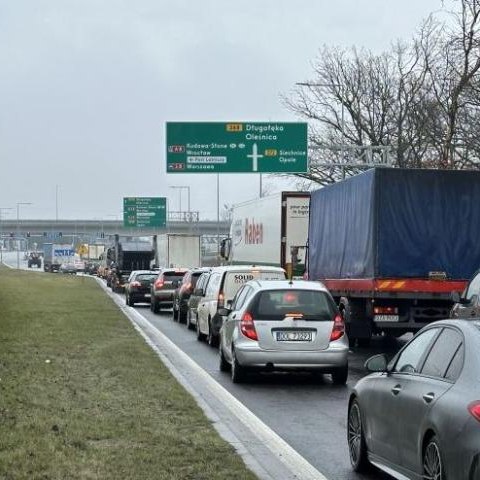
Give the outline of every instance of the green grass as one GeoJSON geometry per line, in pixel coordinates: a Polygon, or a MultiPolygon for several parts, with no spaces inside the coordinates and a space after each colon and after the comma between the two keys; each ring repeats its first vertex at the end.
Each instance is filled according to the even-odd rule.
{"type": "Polygon", "coordinates": [[[231,446],[221,439],[188,393],[180,386],[115,305],[91,278],[24,272],[0,268],[0,479],[226,479],[255,479],[231,446]]]}

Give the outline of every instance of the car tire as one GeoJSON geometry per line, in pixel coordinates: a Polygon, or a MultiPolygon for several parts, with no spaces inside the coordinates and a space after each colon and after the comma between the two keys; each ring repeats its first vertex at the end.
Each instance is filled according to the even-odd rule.
{"type": "Polygon", "coordinates": [[[426,446],[423,455],[423,478],[434,478],[440,480],[445,480],[446,478],[444,468],[444,464],[442,459],[441,448],[436,436],[431,437],[426,446]]]}
{"type": "Polygon", "coordinates": [[[196,328],[196,332],[197,340],[199,341],[203,341],[205,337],[205,335],[200,331],[200,327],[198,319],[198,317],[197,316],[196,328]]]}
{"type": "Polygon", "coordinates": [[[368,459],[367,450],[363,429],[362,417],[359,403],[357,399],[354,399],[349,406],[347,428],[347,440],[349,451],[349,456],[351,465],[354,471],[359,473],[366,472],[370,466],[368,459]]]}
{"type": "Polygon", "coordinates": [[[334,385],[345,385],[347,381],[348,375],[348,363],[346,366],[336,369],[331,372],[332,381],[334,385]]]}
{"type": "Polygon", "coordinates": [[[178,321],[178,310],[176,308],[176,302],[174,301],[172,308],[172,317],[173,321],[178,321]]]}
{"type": "Polygon", "coordinates": [[[154,300],[152,304],[152,309],[153,313],[157,314],[158,313],[160,312],[160,307],[157,301],[154,300]]]}
{"type": "Polygon", "coordinates": [[[230,369],[230,365],[226,359],[225,358],[222,346],[220,343],[219,350],[219,368],[221,372],[228,372],[230,369]]]}
{"type": "Polygon", "coordinates": [[[179,323],[183,323],[182,324],[187,322],[187,312],[181,310],[183,309],[179,308],[178,319],[179,323]]]}
{"type": "Polygon", "coordinates": [[[208,329],[207,342],[210,347],[218,347],[218,336],[214,335],[213,332],[211,321],[210,317],[208,323],[208,329]]]}
{"type": "Polygon", "coordinates": [[[245,381],[246,372],[244,367],[240,365],[236,356],[234,347],[233,349],[232,347],[232,353],[231,374],[231,378],[233,383],[241,383],[245,381]]]}
{"type": "Polygon", "coordinates": [[[126,294],[125,298],[125,302],[127,306],[130,306],[128,294],[127,296],[126,294]]]}
{"type": "Polygon", "coordinates": [[[186,319],[185,323],[188,330],[190,330],[192,327],[190,319],[191,319],[191,314],[190,310],[187,310],[186,319]]]}

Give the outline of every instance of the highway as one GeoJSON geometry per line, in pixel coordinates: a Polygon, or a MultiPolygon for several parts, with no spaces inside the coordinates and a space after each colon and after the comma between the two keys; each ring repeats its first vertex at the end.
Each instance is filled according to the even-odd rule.
{"type": "Polygon", "coordinates": [[[367,475],[355,474],[350,468],[346,438],[346,416],[349,393],[352,386],[366,374],[362,364],[369,356],[385,351],[392,357],[406,340],[385,342],[381,337],[373,340],[371,347],[352,351],[350,355],[350,376],[346,387],[333,386],[328,376],[316,376],[309,374],[293,374],[289,373],[261,374],[252,375],[246,383],[238,385],[232,383],[229,374],[220,372],[218,366],[218,351],[197,340],[195,332],[187,330],[185,325],[174,322],[168,310],[158,315],[152,313],[147,305],[140,304],[134,308],[164,334],[220,384],[240,401],[268,426],[330,480],[386,480],[392,478],[376,469],[367,475]]]}
{"type": "MultiPolygon", "coordinates": [[[[392,357],[405,342],[405,338],[387,341],[382,338],[374,338],[369,348],[357,348],[350,351],[349,366],[349,377],[347,386],[332,386],[329,376],[293,373],[255,374],[250,376],[246,384],[233,384],[228,373],[221,373],[218,366],[218,351],[197,340],[195,332],[187,330],[186,326],[172,320],[171,310],[166,310],[158,314],[151,313],[148,304],[137,304],[134,309],[160,331],[230,393],[241,402],[269,427],[330,480],[391,480],[390,476],[374,468],[370,474],[359,475],[352,471],[349,462],[346,438],[346,416],[349,393],[354,384],[366,374],[363,365],[367,358],[377,353],[385,352],[392,357]]],[[[16,252],[3,252],[4,263],[16,267],[16,252]]],[[[21,255],[20,268],[28,269],[26,263],[21,255]]],[[[43,272],[43,269],[32,268],[28,270],[43,272]]],[[[124,295],[117,295],[123,303],[124,295]]]]}

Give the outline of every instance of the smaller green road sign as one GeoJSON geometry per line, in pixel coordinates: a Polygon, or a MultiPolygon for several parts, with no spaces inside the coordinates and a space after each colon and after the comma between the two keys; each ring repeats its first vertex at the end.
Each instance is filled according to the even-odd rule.
{"type": "Polygon", "coordinates": [[[293,173],[308,172],[307,135],[307,123],[265,123],[231,122],[226,123],[214,122],[195,123],[191,122],[166,122],[167,162],[167,173],[293,173]]]}
{"type": "Polygon", "coordinates": [[[136,227],[140,228],[145,227],[166,227],[166,197],[125,197],[123,200],[123,205],[124,227],[136,227]]]}

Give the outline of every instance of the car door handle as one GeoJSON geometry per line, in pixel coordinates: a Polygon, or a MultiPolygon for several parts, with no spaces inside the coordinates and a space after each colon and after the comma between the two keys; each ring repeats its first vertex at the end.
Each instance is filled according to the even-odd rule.
{"type": "Polygon", "coordinates": [[[236,313],[234,316],[233,314],[231,318],[234,319],[236,318],[236,313]]]}
{"type": "Polygon", "coordinates": [[[433,392],[429,392],[431,393],[424,394],[423,397],[424,401],[427,403],[429,403],[434,399],[435,395],[433,392]]]}
{"type": "Polygon", "coordinates": [[[391,391],[394,395],[398,395],[400,392],[402,388],[401,385],[397,384],[399,385],[394,386],[391,390],[391,391]]]}

